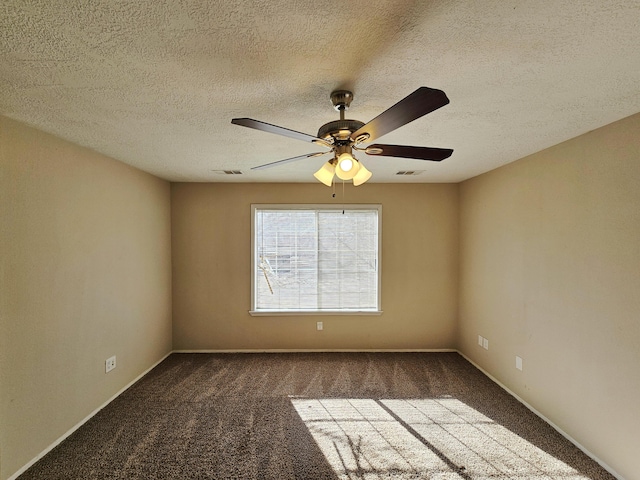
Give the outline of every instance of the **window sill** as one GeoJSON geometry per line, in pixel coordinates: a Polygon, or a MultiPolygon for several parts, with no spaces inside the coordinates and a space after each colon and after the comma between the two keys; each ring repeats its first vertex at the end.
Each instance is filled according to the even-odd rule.
{"type": "Polygon", "coordinates": [[[249,313],[252,316],[325,316],[329,315],[336,316],[377,316],[382,315],[383,311],[379,310],[347,311],[337,310],[307,311],[295,311],[289,310],[285,311],[267,310],[258,310],[260,311],[250,310],[249,313]]]}

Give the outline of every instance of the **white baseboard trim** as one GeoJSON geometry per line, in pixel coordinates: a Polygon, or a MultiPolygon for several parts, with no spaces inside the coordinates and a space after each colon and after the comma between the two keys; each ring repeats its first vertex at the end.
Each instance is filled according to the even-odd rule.
{"type": "Polygon", "coordinates": [[[462,357],[478,369],[495,383],[517,400],[533,413],[539,417],[593,460],[606,470],[618,480],[626,480],[621,476],[615,470],[596,456],[582,445],[576,440],[536,409],[511,390],[496,378],[460,351],[457,351],[462,357]]]}
{"type": "Polygon", "coordinates": [[[391,353],[454,353],[458,351],[454,349],[218,349],[185,349],[183,350],[175,350],[171,353],[326,353],[391,353]]]}
{"type": "Polygon", "coordinates": [[[114,400],[168,357],[173,352],[169,352],[163,357],[139,375],[116,393],[100,406],[66,432],[40,453],[6,480],[15,480],[28,469],[68,437],[82,426],[110,403],[114,400]]]}

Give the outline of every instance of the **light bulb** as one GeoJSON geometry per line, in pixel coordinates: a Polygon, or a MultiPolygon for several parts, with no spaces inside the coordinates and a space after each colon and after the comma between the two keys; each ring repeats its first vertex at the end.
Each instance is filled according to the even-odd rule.
{"type": "Polygon", "coordinates": [[[350,171],[353,166],[353,161],[349,158],[345,158],[341,160],[340,161],[340,168],[344,171],[346,172],[350,171]]]}
{"type": "Polygon", "coordinates": [[[353,178],[358,172],[360,168],[360,165],[356,159],[349,153],[346,152],[339,155],[337,161],[337,165],[335,169],[336,176],[342,180],[349,180],[353,178]]]}

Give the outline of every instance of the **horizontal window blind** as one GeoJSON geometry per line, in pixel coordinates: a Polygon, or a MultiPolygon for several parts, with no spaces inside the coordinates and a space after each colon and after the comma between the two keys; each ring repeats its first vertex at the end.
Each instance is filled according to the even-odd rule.
{"type": "Polygon", "coordinates": [[[379,207],[351,209],[317,208],[310,209],[256,208],[254,212],[254,311],[377,311],[379,307],[378,249],[379,207]]]}

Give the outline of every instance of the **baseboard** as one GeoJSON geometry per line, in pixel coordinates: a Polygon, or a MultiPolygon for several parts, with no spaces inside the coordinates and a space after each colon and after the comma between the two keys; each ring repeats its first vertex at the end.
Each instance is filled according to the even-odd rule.
{"type": "Polygon", "coordinates": [[[621,476],[615,470],[596,456],[544,415],[511,390],[505,385],[468,357],[464,353],[457,351],[461,356],[474,366],[495,383],[517,400],[533,413],[539,417],[588,456],[596,462],[603,468],[617,479],[620,480],[626,480],[621,476]]]}
{"type": "Polygon", "coordinates": [[[66,432],[39,454],[6,480],[15,480],[38,461],[93,417],[101,410],[114,400],[168,357],[173,352],[169,352],[158,361],[139,375],[116,393],[100,406],[66,432]]]}
{"type": "Polygon", "coordinates": [[[414,353],[457,353],[456,349],[218,349],[186,349],[182,350],[175,350],[171,353],[326,353],[414,353]]]}

